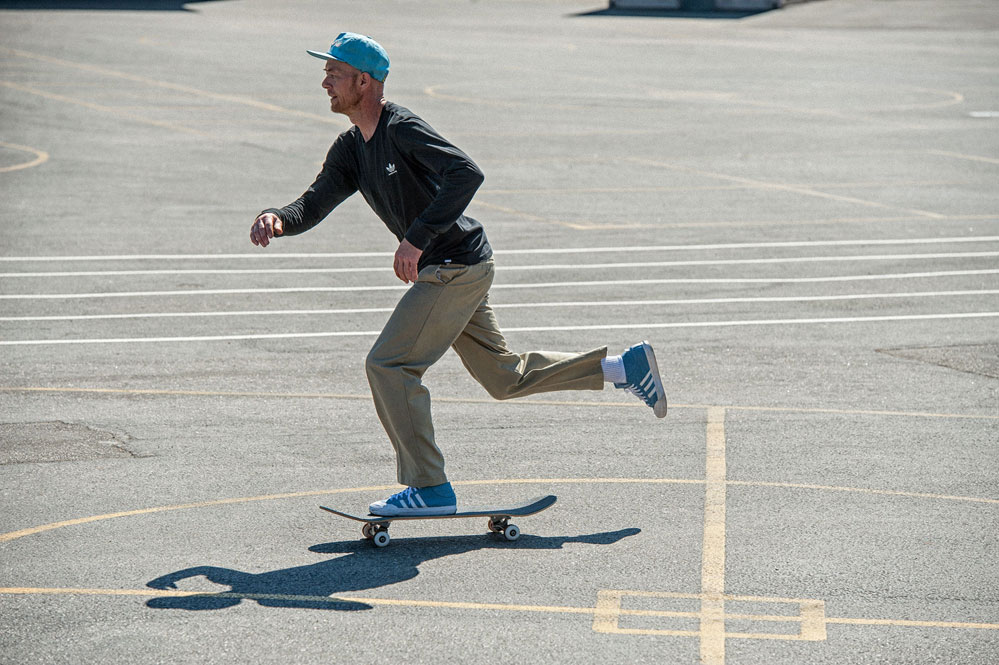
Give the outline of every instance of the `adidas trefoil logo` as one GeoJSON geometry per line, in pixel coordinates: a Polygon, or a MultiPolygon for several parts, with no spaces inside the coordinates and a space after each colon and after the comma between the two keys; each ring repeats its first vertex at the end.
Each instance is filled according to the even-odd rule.
{"type": "Polygon", "coordinates": [[[386,172],[388,176],[390,176],[394,175],[398,172],[394,163],[389,163],[386,167],[386,172]]]}

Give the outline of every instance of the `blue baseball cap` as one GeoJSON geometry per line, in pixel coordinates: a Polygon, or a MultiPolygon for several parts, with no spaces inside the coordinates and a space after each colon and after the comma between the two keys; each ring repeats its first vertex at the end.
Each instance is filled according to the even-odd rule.
{"type": "Polygon", "coordinates": [[[336,60],[347,64],[370,75],[378,81],[384,81],[389,72],[389,58],[383,47],[369,37],[354,33],[344,32],[339,35],[330,47],[328,52],[322,52],[307,50],[310,55],[325,60],[336,60]]]}

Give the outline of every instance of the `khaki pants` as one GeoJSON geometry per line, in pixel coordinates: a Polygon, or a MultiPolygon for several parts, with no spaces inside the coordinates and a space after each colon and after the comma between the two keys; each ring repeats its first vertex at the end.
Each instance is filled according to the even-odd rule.
{"type": "Polygon", "coordinates": [[[489,260],[472,266],[454,265],[428,266],[421,271],[417,281],[401,299],[366,359],[366,371],[378,415],[396,452],[398,481],[406,486],[425,487],[447,482],[443,456],[435,441],[431,415],[430,394],[421,381],[424,372],[452,346],[473,377],[496,399],[506,399],[538,393],[565,390],[601,390],[604,384],[600,360],[606,356],[606,346],[583,354],[550,352],[511,353],[486,298],[493,279],[493,262],[489,260]]]}

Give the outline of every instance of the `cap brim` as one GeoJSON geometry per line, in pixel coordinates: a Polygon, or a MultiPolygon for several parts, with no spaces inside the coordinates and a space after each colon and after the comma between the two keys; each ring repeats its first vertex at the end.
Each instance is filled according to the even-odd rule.
{"type": "Polygon", "coordinates": [[[340,60],[325,52],[319,52],[311,50],[307,50],[307,53],[317,58],[327,60],[335,60],[340,61],[340,60]]]}

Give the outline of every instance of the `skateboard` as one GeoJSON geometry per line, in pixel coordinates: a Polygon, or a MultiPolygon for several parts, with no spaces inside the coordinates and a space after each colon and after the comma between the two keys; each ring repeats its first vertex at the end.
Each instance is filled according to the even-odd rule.
{"type": "Polygon", "coordinates": [[[392,521],[402,521],[428,519],[442,519],[488,517],[488,531],[501,535],[508,541],[516,541],[520,535],[520,528],[509,522],[510,518],[536,514],[552,506],[558,498],[548,494],[517,505],[501,508],[472,508],[447,515],[383,516],[372,515],[358,516],[343,512],[324,506],[319,506],[323,510],[356,521],[363,522],[362,531],[364,538],[372,541],[376,547],[382,548],[388,545],[390,541],[388,530],[392,521]]]}

